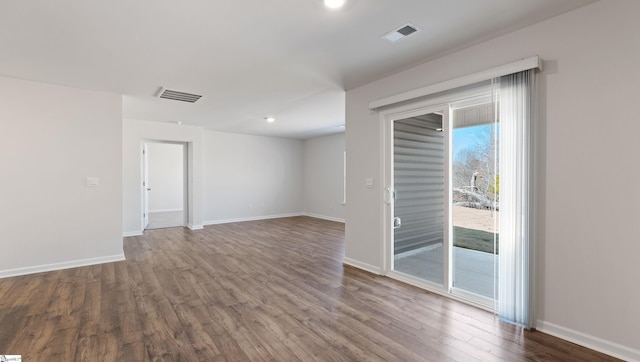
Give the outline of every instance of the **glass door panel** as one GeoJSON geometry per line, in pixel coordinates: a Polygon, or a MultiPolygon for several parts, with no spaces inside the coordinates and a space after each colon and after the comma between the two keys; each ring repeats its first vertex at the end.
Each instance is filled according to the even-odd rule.
{"type": "Polygon", "coordinates": [[[452,111],[452,206],[452,292],[460,291],[471,294],[491,304],[497,297],[497,278],[499,227],[498,223],[499,201],[498,142],[499,123],[494,115],[495,104],[489,100],[483,103],[457,108],[452,111]]]}
{"type": "Polygon", "coordinates": [[[449,246],[445,242],[446,228],[444,179],[445,167],[443,127],[443,115],[439,113],[432,113],[424,115],[393,121],[393,182],[394,188],[391,192],[393,200],[393,270],[440,285],[444,285],[444,262],[445,248],[449,246]]]}

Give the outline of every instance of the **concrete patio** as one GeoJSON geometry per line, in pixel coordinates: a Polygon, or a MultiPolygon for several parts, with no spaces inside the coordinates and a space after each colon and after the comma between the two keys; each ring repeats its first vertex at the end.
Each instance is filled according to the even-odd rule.
{"type": "MultiPolygon", "coordinates": [[[[454,277],[453,286],[457,288],[489,298],[494,298],[494,282],[496,289],[498,284],[497,268],[494,274],[494,262],[497,266],[499,256],[484,252],[456,247],[453,247],[453,272],[454,277]]],[[[394,262],[396,271],[435,283],[441,284],[443,279],[443,255],[442,244],[436,247],[424,248],[396,255],[394,262]]]]}

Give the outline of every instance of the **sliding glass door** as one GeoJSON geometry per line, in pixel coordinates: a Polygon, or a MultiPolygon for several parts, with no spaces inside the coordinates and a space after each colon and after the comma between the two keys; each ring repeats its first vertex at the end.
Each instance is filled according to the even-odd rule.
{"type": "Polygon", "coordinates": [[[495,308],[497,286],[499,174],[497,168],[499,127],[496,115],[494,98],[485,88],[485,93],[436,107],[410,113],[390,120],[388,131],[388,158],[389,169],[387,199],[389,205],[388,232],[392,247],[391,271],[398,277],[411,280],[434,290],[452,294],[490,308],[495,308]]]}
{"type": "Polygon", "coordinates": [[[423,100],[380,111],[385,129],[385,157],[384,169],[386,192],[384,214],[385,248],[382,252],[387,275],[435,292],[456,297],[497,312],[501,320],[530,327],[535,319],[533,311],[535,276],[531,271],[535,263],[535,242],[533,220],[535,206],[532,151],[535,143],[536,81],[535,68],[448,91],[436,93],[423,100]]]}

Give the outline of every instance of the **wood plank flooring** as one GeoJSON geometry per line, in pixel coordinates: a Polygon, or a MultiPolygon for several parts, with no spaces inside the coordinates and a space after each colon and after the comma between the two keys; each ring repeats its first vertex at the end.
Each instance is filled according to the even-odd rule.
{"type": "Polygon", "coordinates": [[[492,314],[404,284],[342,265],[344,245],[344,224],[304,217],[209,226],[199,232],[181,228],[146,231],[144,236],[126,238],[124,244],[127,261],[10,278],[0,280],[0,354],[21,354],[24,361],[611,361],[615,359],[538,332],[526,332],[514,326],[499,323],[492,314]]]}

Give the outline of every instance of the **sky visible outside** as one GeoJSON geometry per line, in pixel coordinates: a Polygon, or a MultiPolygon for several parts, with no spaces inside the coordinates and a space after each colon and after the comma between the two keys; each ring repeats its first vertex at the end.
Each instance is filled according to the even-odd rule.
{"type": "Polygon", "coordinates": [[[472,147],[479,141],[484,128],[492,126],[490,125],[479,125],[481,126],[476,126],[460,128],[454,128],[452,137],[453,151],[452,149],[453,157],[453,161],[458,161],[460,156],[460,151],[464,150],[465,148],[472,147]]]}

